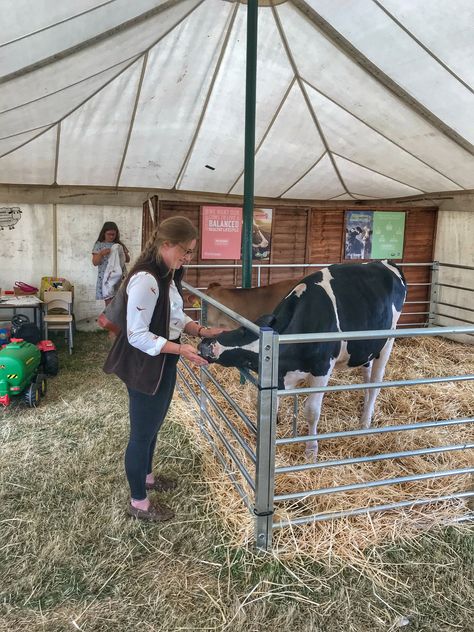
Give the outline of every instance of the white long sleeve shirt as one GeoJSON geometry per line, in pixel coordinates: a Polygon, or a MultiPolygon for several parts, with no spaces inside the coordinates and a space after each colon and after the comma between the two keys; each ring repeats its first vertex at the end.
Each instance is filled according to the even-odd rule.
{"type": "MultiPolygon", "coordinates": [[[[143,270],[133,275],[129,280],[126,291],[128,296],[127,309],[127,337],[130,344],[140,350],[152,356],[158,355],[167,341],[166,338],[153,334],[149,329],[151,320],[159,295],[158,283],[153,275],[143,270]]],[[[183,301],[177,289],[174,281],[172,281],[169,289],[170,311],[169,340],[174,340],[179,337],[187,324],[193,320],[183,312],[183,301]]]]}

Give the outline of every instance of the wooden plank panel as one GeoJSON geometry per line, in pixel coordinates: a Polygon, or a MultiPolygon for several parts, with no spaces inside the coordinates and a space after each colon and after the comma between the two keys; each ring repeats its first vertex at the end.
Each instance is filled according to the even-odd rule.
{"type": "Polygon", "coordinates": [[[436,228],[437,214],[436,210],[408,210],[406,214],[404,255],[403,262],[431,262],[433,257],[435,232],[436,228]]]}
{"type": "MultiPolygon", "coordinates": [[[[272,238],[271,251],[271,263],[276,264],[305,263],[305,258],[307,246],[307,235],[308,209],[304,208],[286,208],[278,207],[274,209],[272,238]]],[[[269,283],[273,283],[285,279],[300,279],[306,274],[303,268],[275,268],[271,270],[269,277],[269,283]]]]}
{"type": "Polygon", "coordinates": [[[344,211],[340,210],[325,210],[311,209],[311,240],[310,263],[337,263],[341,261],[341,257],[344,226],[344,211]]]}
{"type": "MultiPolygon", "coordinates": [[[[292,264],[297,263],[337,263],[342,261],[344,233],[344,210],[292,207],[274,207],[273,219],[270,263],[292,264]]],[[[372,210],[406,211],[405,241],[403,262],[432,262],[437,214],[437,208],[417,209],[389,206],[378,208],[374,206],[372,210]]],[[[409,287],[407,301],[420,301],[420,304],[406,305],[400,321],[422,324],[428,319],[423,315],[413,315],[409,312],[428,311],[428,304],[421,301],[429,301],[430,291],[430,271],[428,267],[420,268],[403,268],[409,287]]],[[[199,246],[192,263],[212,263],[216,268],[197,271],[189,270],[186,275],[188,282],[199,287],[205,287],[212,282],[218,282],[224,285],[241,286],[241,266],[237,270],[217,268],[219,264],[236,263],[240,265],[241,261],[201,261],[199,246]]],[[[194,202],[173,202],[161,201],[161,219],[174,215],[185,215],[195,224],[200,232],[200,205],[194,202]]],[[[308,268],[295,268],[283,267],[261,272],[262,285],[288,278],[299,279],[315,270],[308,268]]],[[[257,286],[257,272],[254,268],[252,275],[252,285],[257,286]]]]}
{"type": "MultiPolygon", "coordinates": [[[[433,261],[435,236],[437,217],[437,209],[420,210],[408,209],[406,213],[404,253],[403,262],[416,263],[425,263],[433,261]]],[[[408,288],[407,301],[429,301],[431,289],[430,285],[415,285],[419,284],[429,284],[431,279],[431,271],[429,266],[402,268],[409,286],[408,288]]],[[[399,323],[414,323],[421,325],[426,324],[428,320],[428,315],[411,315],[410,312],[422,312],[430,310],[427,302],[414,305],[405,305],[399,323]]]]}

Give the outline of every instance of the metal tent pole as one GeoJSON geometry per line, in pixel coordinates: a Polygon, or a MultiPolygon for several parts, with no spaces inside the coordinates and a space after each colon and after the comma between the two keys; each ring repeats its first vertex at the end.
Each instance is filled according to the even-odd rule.
{"type": "Polygon", "coordinates": [[[254,190],[255,140],[256,96],[257,50],[258,10],[258,0],[247,0],[247,40],[246,75],[245,135],[244,178],[243,232],[242,237],[242,287],[250,289],[252,282],[252,237],[254,190]]]}

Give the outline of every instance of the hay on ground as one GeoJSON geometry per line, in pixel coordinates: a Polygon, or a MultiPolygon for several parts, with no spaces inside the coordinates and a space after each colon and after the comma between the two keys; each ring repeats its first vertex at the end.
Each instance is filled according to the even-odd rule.
{"type": "MultiPolygon", "coordinates": [[[[280,554],[302,553],[319,559],[336,557],[363,563],[363,551],[378,544],[400,538],[411,537],[430,526],[453,520],[466,513],[466,501],[453,500],[411,508],[290,527],[274,531],[274,545],[280,554]]],[[[276,477],[275,494],[285,494],[375,480],[469,467],[472,463],[472,449],[434,454],[288,473],[276,477]]],[[[373,427],[415,423],[472,416],[474,412],[474,386],[471,381],[382,389],[376,403],[373,427]]],[[[309,515],[392,503],[419,498],[434,498],[468,490],[471,482],[468,474],[315,496],[277,504],[275,522],[309,515]]],[[[386,372],[385,380],[414,379],[424,377],[461,375],[472,372],[474,364],[474,347],[436,338],[397,339],[386,372]]],[[[319,443],[319,461],[365,456],[472,442],[472,426],[465,425],[326,440],[319,443]]],[[[205,473],[215,500],[215,507],[227,529],[232,542],[239,546],[254,540],[254,521],[195,422],[197,409],[182,400],[176,392],[173,412],[201,443],[205,473]]],[[[363,396],[361,390],[325,394],[318,432],[335,432],[358,428],[363,396]]],[[[214,365],[209,369],[250,418],[256,420],[256,389],[250,384],[240,385],[238,371],[214,365]]],[[[304,442],[277,447],[276,467],[306,463],[304,442]]],[[[254,438],[223,397],[210,385],[214,397],[249,446],[255,449],[254,438]]],[[[287,396],[280,401],[278,437],[292,437],[293,398],[287,396]]],[[[254,476],[254,465],[223,424],[218,424],[249,472],[254,476]]],[[[361,382],[361,375],[356,371],[335,372],[329,384],[361,382]]],[[[300,396],[297,423],[298,435],[308,434],[303,412],[304,397],[300,396]]],[[[225,459],[253,503],[252,492],[230,458],[225,459]]],[[[197,393],[199,388],[187,379],[197,393]]]]}

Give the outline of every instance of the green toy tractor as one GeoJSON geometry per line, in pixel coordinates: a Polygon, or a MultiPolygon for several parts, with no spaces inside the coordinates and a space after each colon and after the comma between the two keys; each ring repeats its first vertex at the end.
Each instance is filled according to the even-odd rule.
{"type": "Polygon", "coordinates": [[[12,338],[11,342],[0,349],[0,405],[7,406],[11,403],[11,397],[21,395],[28,406],[35,407],[39,404],[40,398],[46,394],[47,385],[45,377],[42,371],[42,353],[37,346],[21,339],[12,338]]]}

